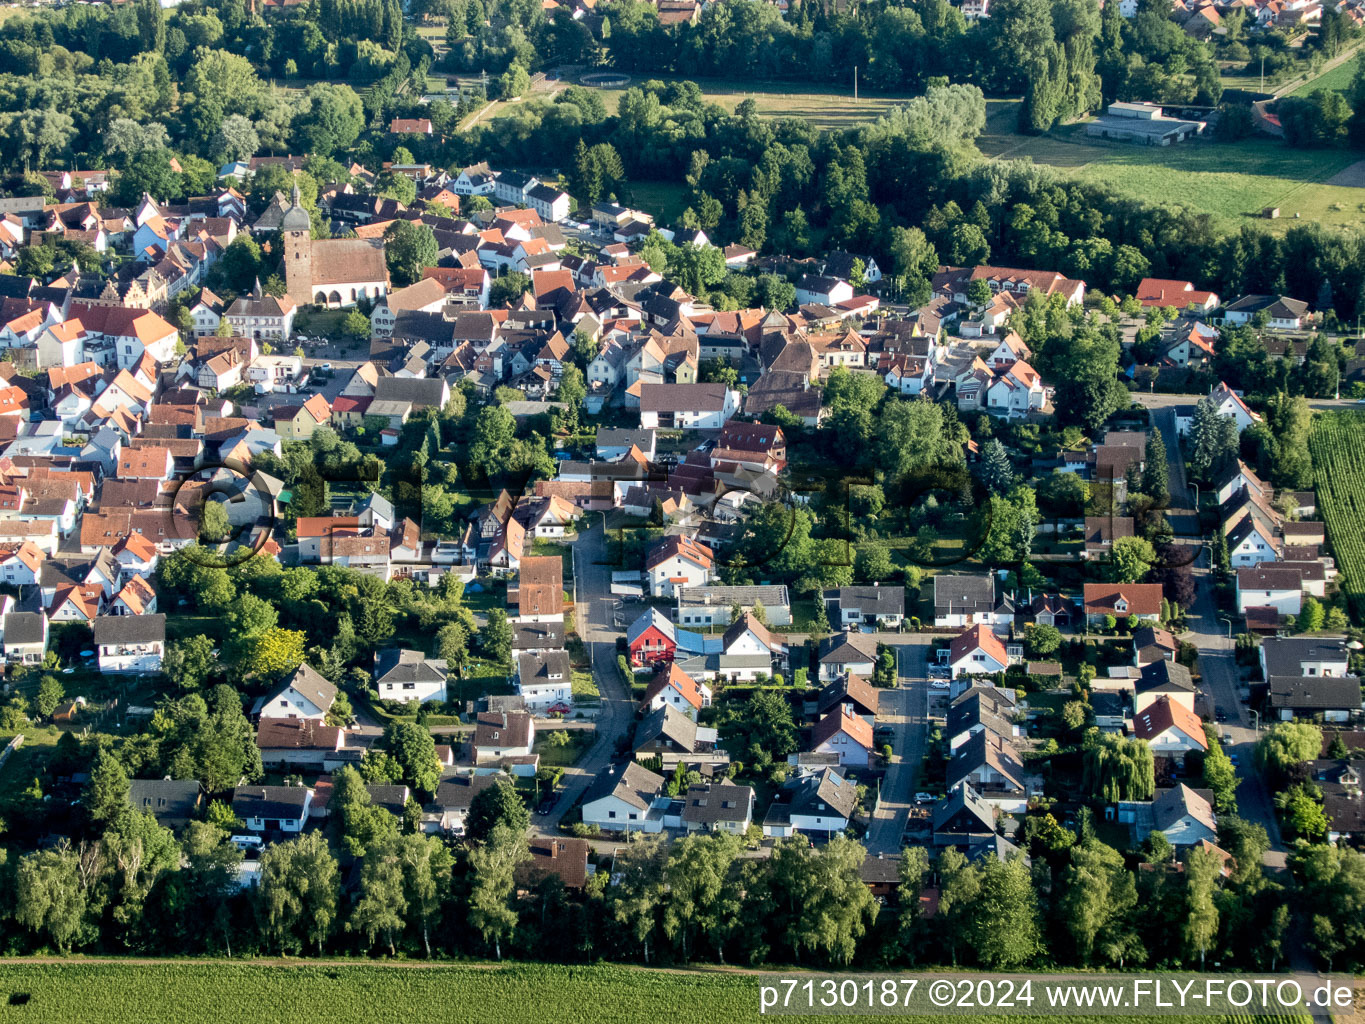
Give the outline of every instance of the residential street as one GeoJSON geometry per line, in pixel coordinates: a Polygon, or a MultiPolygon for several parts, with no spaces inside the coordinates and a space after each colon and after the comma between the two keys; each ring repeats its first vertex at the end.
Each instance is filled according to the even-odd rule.
{"type": "Polygon", "coordinates": [[[602,707],[596,719],[596,740],[579,763],[567,769],[559,798],[549,816],[533,816],[533,827],[544,834],[556,834],[556,827],[563,816],[576,803],[595,777],[611,760],[617,740],[630,729],[635,709],[615,667],[617,631],[612,622],[613,600],[610,593],[610,575],[602,516],[591,512],[580,522],[578,538],[572,545],[576,589],[575,622],[592,659],[592,671],[602,696],[602,707]]]}
{"type": "Polygon", "coordinates": [[[894,689],[881,691],[882,713],[878,722],[891,724],[894,730],[891,742],[895,756],[883,779],[880,808],[876,812],[864,842],[871,854],[893,854],[899,852],[912,803],[916,776],[925,748],[928,729],[927,706],[928,683],[926,675],[927,657],[932,637],[920,635],[887,635],[878,638],[897,647],[899,685],[894,689]]]}
{"type": "MultiPolygon", "coordinates": [[[[1204,539],[1196,534],[1197,539],[1187,543],[1193,559],[1197,591],[1195,604],[1187,612],[1188,631],[1180,637],[1197,647],[1203,688],[1213,706],[1226,712],[1228,722],[1216,727],[1221,738],[1226,733],[1232,741],[1223,744],[1226,752],[1237,757],[1240,782],[1237,793],[1239,814],[1247,820],[1263,824],[1271,841],[1271,849],[1262,857],[1266,867],[1281,868],[1285,866],[1285,848],[1266,786],[1254,766],[1253,756],[1256,737],[1252,716],[1238,696],[1238,671],[1227,617],[1219,618],[1204,539]]],[[[1177,525],[1195,520],[1193,494],[1186,477],[1184,461],[1175,432],[1174,407],[1178,402],[1152,404],[1154,426],[1161,428],[1167,451],[1171,510],[1169,516],[1178,533],[1188,535],[1189,531],[1177,525]]],[[[1160,398],[1177,398],[1181,396],[1146,396],[1160,398]]]]}

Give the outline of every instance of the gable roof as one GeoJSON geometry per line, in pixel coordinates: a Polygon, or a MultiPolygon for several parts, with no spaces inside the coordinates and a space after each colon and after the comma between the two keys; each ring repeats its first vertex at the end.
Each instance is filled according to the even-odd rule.
{"type": "Polygon", "coordinates": [[[1179,703],[1165,696],[1161,696],[1141,712],[1134,716],[1134,734],[1140,739],[1149,741],[1173,728],[1179,729],[1200,746],[1207,749],[1208,741],[1202,724],[1197,716],[1179,703]]]}
{"type": "Polygon", "coordinates": [[[1003,643],[990,628],[978,623],[956,637],[950,642],[950,662],[956,662],[967,655],[979,649],[993,658],[998,664],[1005,665],[1009,663],[1008,653],[1003,643]]]}
{"type": "Polygon", "coordinates": [[[844,733],[865,750],[870,750],[873,742],[873,733],[871,724],[861,716],[849,713],[841,706],[826,714],[812,727],[811,740],[811,748],[816,748],[840,732],[844,733]]]}
{"type": "Polygon", "coordinates": [[[656,674],[647,687],[641,703],[647,706],[657,696],[668,688],[675,690],[695,709],[700,710],[703,705],[703,696],[695,680],[674,663],[670,663],[667,668],[656,674]]]}
{"type": "Polygon", "coordinates": [[[1185,784],[1181,783],[1175,787],[1158,794],[1152,802],[1153,823],[1159,829],[1164,831],[1187,814],[1191,816],[1211,830],[1216,831],[1216,822],[1210,802],[1185,784]]]}
{"type": "Polygon", "coordinates": [[[1114,614],[1118,616],[1135,615],[1159,615],[1161,611],[1162,584],[1134,584],[1086,583],[1083,589],[1085,613],[1089,615],[1114,614]],[[1126,611],[1118,611],[1116,605],[1122,597],[1127,603],[1126,611]]]}

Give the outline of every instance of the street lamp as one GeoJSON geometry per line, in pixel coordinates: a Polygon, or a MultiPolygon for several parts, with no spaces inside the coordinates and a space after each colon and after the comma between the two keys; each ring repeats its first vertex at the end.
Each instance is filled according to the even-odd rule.
{"type": "Polygon", "coordinates": [[[1228,638],[1232,639],[1232,627],[1233,623],[1231,619],[1221,615],[1218,616],[1218,620],[1227,624],[1228,634],[1228,638]]]}
{"type": "Polygon", "coordinates": [[[1248,713],[1255,716],[1254,723],[1254,730],[1259,734],[1259,723],[1260,715],[1258,711],[1254,709],[1248,708],[1248,713]]]}
{"type": "Polygon", "coordinates": [[[1198,512],[1200,499],[1199,494],[1200,489],[1198,483],[1191,482],[1190,485],[1193,489],[1195,494],[1195,511],[1198,512]]]}

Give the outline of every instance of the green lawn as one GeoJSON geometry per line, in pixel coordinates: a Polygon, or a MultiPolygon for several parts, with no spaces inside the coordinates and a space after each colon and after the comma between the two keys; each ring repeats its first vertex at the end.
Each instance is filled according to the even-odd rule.
{"type": "Polygon", "coordinates": [[[668,225],[676,222],[688,204],[688,190],[684,184],[672,182],[632,181],[628,186],[632,202],[635,206],[652,215],[660,225],[668,225]]]}
{"type": "MultiPolygon", "coordinates": [[[[795,83],[756,83],[747,80],[699,79],[688,76],[650,76],[635,76],[627,87],[638,86],[647,80],[676,81],[686,77],[699,85],[706,101],[714,103],[731,112],[746,99],[754,100],[759,117],[801,117],[818,129],[840,130],[875,121],[911,98],[910,94],[887,95],[871,94],[862,88],[857,99],[853,98],[851,85],[840,87],[795,83]]],[[[615,113],[625,89],[601,89],[608,113],[615,113]]]]}
{"type": "MultiPolygon", "coordinates": [[[[1225,228],[1258,216],[1265,207],[1279,206],[1282,218],[1263,224],[1285,230],[1297,218],[1341,226],[1365,226],[1365,189],[1324,184],[1328,179],[1355,161],[1355,155],[1344,152],[1311,151],[1292,148],[1277,140],[1257,138],[1231,143],[1200,141],[1168,147],[1146,147],[1094,139],[1086,136],[1084,125],[1070,125],[1036,138],[1015,133],[1017,101],[990,101],[986,128],[978,147],[988,156],[1004,159],[1030,159],[1086,181],[1106,185],[1152,203],[1180,203],[1219,218],[1225,228]]],[[[1333,72],[1317,81],[1331,81],[1333,72]]]]}
{"type": "Polygon", "coordinates": [[[1348,59],[1336,67],[1291,89],[1287,95],[1301,96],[1324,90],[1333,90],[1344,91],[1350,87],[1356,70],[1356,60],[1348,59]]]}
{"type": "Polygon", "coordinates": [[[574,764],[592,744],[595,738],[595,731],[586,729],[560,729],[543,731],[538,734],[532,751],[540,754],[540,767],[567,767],[574,764]]]}

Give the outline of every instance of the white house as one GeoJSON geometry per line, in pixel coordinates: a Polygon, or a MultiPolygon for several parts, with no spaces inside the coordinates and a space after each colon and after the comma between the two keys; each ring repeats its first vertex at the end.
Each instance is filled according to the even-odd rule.
{"type": "Polygon", "coordinates": [[[1257,517],[1248,515],[1241,519],[1227,535],[1227,540],[1230,562],[1234,568],[1245,568],[1276,560],[1280,556],[1281,546],[1272,529],[1257,517]]]}
{"type": "Polygon", "coordinates": [[[566,651],[560,650],[524,652],[517,657],[515,680],[516,691],[523,699],[527,707],[536,711],[568,711],[572,704],[572,676],[569,657],[566,651]]]}
{"type": "Polygon", "coordinates": [[[324,721],[336,698],[337,692],[336,686],[306,663],[299,667],[287,681],[270,694],[258,699],[252,713],[262,719],[300,719],[316,721],[324,721]]]}
{"type": "Polygon", "coordinates": [[[445,660],[427,658],[418,651],[390,648],[376,654],[375,685],[379,698],[386,700],[423,703],[446,700],[447,671],[445,660]]]}
{"type": "Polygon", "coordinates": [[[670,663],[667,667],[659,671],[649,685],[641,702],[642,709],[652,711],[669,706],[695,720],[700,710],[711,704],[712,692],[704,683],[698,683],[674,663],[670,663]]]}
{"type": "Polygon", "coordinates": [[[1005,645],[988,626],[979,623],[953,639],[948,649],[947,661],[951,677],[1002,672],[1008,667],[1012,660],[1005,645]]]}
{"type": "Polygon", "coordinates": [[[661,796],[666,780],[633,761],[625,764],[611,764],[600,773],[584,795],[582,807],[582,821],[605,831],[659,833],[663,827],[663,811],[668,799],[661,796]]]}
{"type": "MultiPolygon", "coordinates": [[[[1221,382],[1212,391],[1209,396],[1214,403],[1217,414],[1234,419],[1239,434],[1253,424],[1261,422],[1262,417],[1250,409],[1242,398],[1225,383],[1221,382]]],[[[1183,437],[1193,427],[1193,414],[1189,415],[1177,415],[1177,432],[1183,437]]]]}
{"type": "Polygon", "coordinates": [[[1146,741],[1154,754],[1182,754],[1187,751],[1208,749],[1208,742],[1203,726],[1198,717],[1181,703],[1162,695],[1133,716],[1134,736],[1146,741]]]}
{"type": "Polygon", "coordinates": [[[714,556],[710,548],[682,535],[672,535],[661,540],[650,549],[645,560],[645,570],[649,577],[651,595],[655,597],[675,597],[680,590],[707,585],[711,580],[714,556]]]}
{"type": "Polygon", "coordinates": [[[873,728],[864,717],[852,713],[842,706],[838,706],[818,721],[812,729],[811,748],[813,752],[836,755],[840,766],[865,767],[869,764],[873,742],[873,728]]]}
{"type": "Polygon", "coordinates": [[[1285,567],[1270,562],[1238,570],[1236,585],[1237,607],[1239,614],[1245,614],[1248,608],[1273,608],[1281,615],[1297,615],[1301,611],[1303,591],[1302,573],[1298,569],[1285,567]]]}
{"type": "Polygon", "coordinates": [[[876,638],[870,634],[866,634],[856,630],[843,632],[825,638],[820,642],[818,657],[819,665],[818,678],[823,682],[831,682],[849,673],[866,678],[871,677],[875,670],[878,655],[876,638]]]}
{"type": "Polygon", "coordinates": [[[43,564],[48,556],[32,542],[26,541],[16,547],[0,550],[0,579],[7,585],[15,587],[36,584],[39,580],[43,564]]]}
{"type": "Polygon", "coordinates": [[[763,822],[764,837],[787,837],[798,833],[831,836],[845,831],[857,805],[856,785],[834,768],[802,771],[791,778],[775,798],[763,822]]]}
{"type": "Polygon", "coordinates": [[[1174,847],[1189,847],[1205,842],[1215,843],[1217,839],[1216,819],[1209,801],[1182,783],[1177,786],[1158,795],[1152,802],[1152,817],[1155,828],[1163,833],[1174,847]]]}
{"type": "Polygon", "coordinates": [[[999,372],[986,388],[986,406],[993,414],[1013,417],[1043,410],[1046,405],[1046,390],[1038,373],[1026,362],[1020,360],[999,372]]]}
{"type": "Polygon", "coordinates": [[[485,712],[477,714],[475,731],[472,747],[476,764],[500,761],[506,758],[525,758],[530,756],[534,743],[536,730],[532,716],[524,712],[485,712]]]}
{"type": "Polygon", "coordinates": [[[640,388],[640,427],[646,428],[719,430],[739,410],[740,394],[719,383],[641,383],[640,388]]]}
{"type": "Polygon", "coordinates": [[[139,615],[100,615],[92,622],[100,672],[107,674],[135,674],[160,672],[164,653],[166,618],[161,612],[139,615]]]}
{"type": "Polygon", "coordinates": [[[854,289],[850,283],[835,277],[806,275],[796,286],[796,300],[799,305],[808,304],[821,304],[827,306],[834,306],[841,302],[854,298],[854,289]]]}
{"type": "Polygon", "coordinates": [[[1226,321],[1231,324],[1249,324],[1258,313],[1264,312],[1267,318],[1266,325],[1274,330],[1301,330],[1309,316],[1308,303],[1284,296],[1246,295],[1228,305],[1224,311],[1226,321]]]}
{"type": "Polygon", "coordinates": [[[252,832],[282,831],[287,832],[301,832],[309,817],[314,793],[312,789],[300,786],[253,786],[237,787],[234,793],[232,803],[233,814],[252,832]]]}

